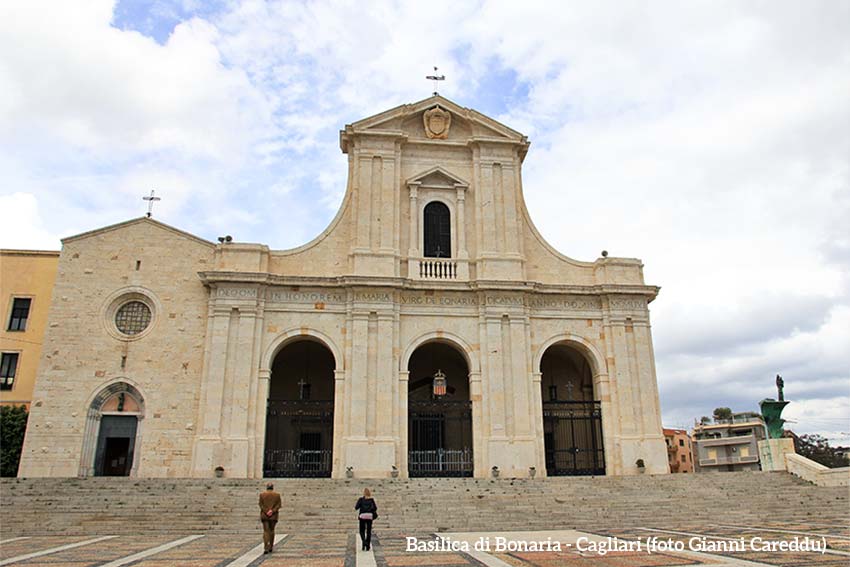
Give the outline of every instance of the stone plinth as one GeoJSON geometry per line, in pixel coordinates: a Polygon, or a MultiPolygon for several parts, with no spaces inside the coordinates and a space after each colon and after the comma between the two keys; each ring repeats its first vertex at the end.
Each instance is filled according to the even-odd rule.
{"type": "Polygon", "coordinates": [[[759,441],[758,445],[761,465],[763,471],[783,471],[787,470],[785,458],[786,453],[795,454],[793,439],[789,438],[780,438],[778,439],[770,439],[759,441]]]}

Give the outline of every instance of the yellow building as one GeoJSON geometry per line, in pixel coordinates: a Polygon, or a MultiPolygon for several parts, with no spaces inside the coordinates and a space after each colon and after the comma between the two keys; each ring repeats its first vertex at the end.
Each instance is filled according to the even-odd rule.
{"type": "Polygon", "coordinates": [[[0,405],[25,404],[29,408],[41,353],[42,341],[47,324],[48,312],[57,271],[59,251],[12,250],[0,249],[0,313],[4,317],[0,334],[0,405]]]}

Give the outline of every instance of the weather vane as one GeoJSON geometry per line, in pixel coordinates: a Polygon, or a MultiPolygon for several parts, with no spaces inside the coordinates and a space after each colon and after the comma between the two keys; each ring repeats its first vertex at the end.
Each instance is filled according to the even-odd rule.
{"type": "Polygon", "coordinates": [[[437,81],[445,81],[445,75],[437,75],[438,67],[434,66],[434,74],[426,76],[426,79],[434,81],[434,90],[433,95],[436,96],[438,95],[437,88],[437,81]]]}
{"type": "Polygon", "coordinates": [[[148,210],[146,216],[151,219],[152,213],[152,208],[155,201],[161,200],[161,198],[155,196],[155,191],[152,189],[150,195],[142,198],[150,203],[148,205],[148,210]]]}

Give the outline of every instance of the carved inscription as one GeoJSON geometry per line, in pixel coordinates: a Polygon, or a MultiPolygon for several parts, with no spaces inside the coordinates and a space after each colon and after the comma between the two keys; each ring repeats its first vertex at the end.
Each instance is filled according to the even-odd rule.
{"type": "Polygon", "coordinates": [[[614,309],[634,309],[641,310],[646,308],[646,303],[645,299],[631,298],[611,298],[609,301],[610,307],[614,309]]]}
{"type": "MultiPolygon", "coordinates": [[[[454,292],[442,293],[438,291],[407,291],[396,294],[390,291],[358,291],[353,294],[353,300],[358,302],[379,303],[394,303],[397,299],[400,305],[407,306],[476,307],[482,304],[489,306],[524,307],[542,310],[587,311],[600,310],[602,306],[601,298],[594,296],[569,295],[559,296],[476,294],[467,294],[454,292]]],[[[349,297],[346,291],[268,289],[265,293],[266,300],[271,303],[291,303],[317,305],[339,305],[347,303],[349,297]]],[[[258,296],[257,288],[221,287],[216,290],[216,297],[227,298],[254,299],[258,296]]],[[[627,297],[609,298],[609,304],[612,309],[645,310],[647,301],[643,298],[627,297]]]]}
{"type": "Polygon", "coordinates": [[[367,302],[390,302],[393,300],[391,294],[386,292],[361,292],[355,294],[354,301],[367,302]]]}
{"type": "Polygon", "coordinates": [[[478,298],[474,296],[443,296],[431,295],[409,294],[402,294],[400,300],[401,305],[431,305],[454,306],[477,306],[479,303],[478,298]]]}
{"type": "Polygon", "coordinates": [[[529,306],[538,309],[555,309],[596,310],[601,309],[601,302],[598,298],[592,297],[532,297],[529,301],[529,306]]]}
{"type": "Polygon", "coordinates": [[[218,287],[216,293],[217,297],[238,298],[257,298],[257,288],[236,288],[226,287],[228,288],[218,287]]]}
{"type": "Polygon", "coordinates": [[[287,291],[271,290],[267,292],[267,301],[272,302],[305,303],[312,304],[321,303],[325,304],[330,303],[334,303],[338,304],[346,302],[346,294],[338,292],[312,291],[287,291]]]}
{"type": "Polygon", "coordinates": [[[488,295],[486,298],[487,305],[512,306],[525,306],[525,298],[521,296],[502,296],[488,295]]]}

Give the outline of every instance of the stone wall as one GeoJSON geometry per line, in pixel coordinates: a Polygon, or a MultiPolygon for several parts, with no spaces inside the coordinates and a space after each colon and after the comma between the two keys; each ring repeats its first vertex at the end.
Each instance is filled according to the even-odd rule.
{"type": "Polygon", "coordinates": [[[192,443],[197,415],[199,382],[203,364],[207,314],[208,294],[196,273],[212,264],[213,245],[155,222],[142,219],[64,240],[31,411],[20,467],[19,476],[76,476],[93,465],[81,459],[87,427],[91,402],[101,390],[119,381],[133,385],[143,396],[146,411],[139,424],[141,445],[136,447],[138,476],[187,476],[190,471],[192,443]],[[128,294],[147,296],[154,309],[152,325],[142,336],[129,340],[118,332],[109,314],[111,306],[128,294]]]}

